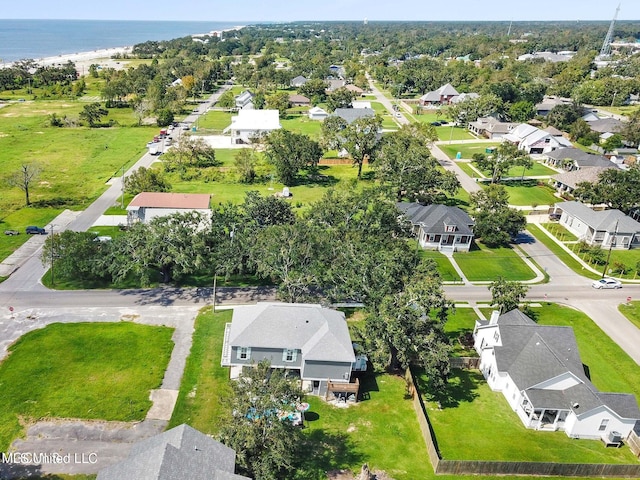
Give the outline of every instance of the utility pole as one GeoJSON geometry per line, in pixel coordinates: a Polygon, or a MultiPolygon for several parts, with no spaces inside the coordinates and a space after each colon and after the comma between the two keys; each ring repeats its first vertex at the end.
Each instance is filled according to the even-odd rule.
{"type": "Polygon", "coordinates": [[[54,276],[54,260],[55,256],[54,253],[55,247],[54,224],[51,224],[51,250],[50,248],[51,253],[50,257],[51,269],[51,284],[53,287],[55,283],[54,276]]]}
{"type": "Polygon", "coordinates": [[[612,251],[612,248],[617,238],[618,228],[618,224],[619,220],[616,220],[613,238],[611,239],[610,240],[609,248],[607,258],[603,271],[601,279],[602,278],[604,278],[608,268],[612,251]]]}

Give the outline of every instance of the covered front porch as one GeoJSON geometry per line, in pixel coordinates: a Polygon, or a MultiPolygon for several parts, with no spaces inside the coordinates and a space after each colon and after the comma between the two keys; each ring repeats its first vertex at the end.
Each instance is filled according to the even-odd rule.
{"type": "Polygon", "coordinates": [[[468,252],[470,250],[472,239],[472,235],[446,234],[430,234],[422,230],[420,230],[419,242],[422,248],[429,249],[433,249],[439,251],[449,251],[453,252],[458,251],[468,252]]]}

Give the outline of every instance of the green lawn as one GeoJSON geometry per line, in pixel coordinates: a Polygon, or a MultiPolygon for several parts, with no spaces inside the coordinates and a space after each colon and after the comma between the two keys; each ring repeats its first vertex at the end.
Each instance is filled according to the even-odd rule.
{"type": "Polygon", "coordinates": [[[468,129],[461,127],[457,127],[452,125],[445,125],[436,127],[435,129],[438,136],[439,140],[443,141],[470,140],[476,139],[476,137],[471,134],[468,129]]]}
{"type": "Polygon", "coordinates": [[[527,229],[535,238],[546,246],[556,256],[564,263],[575,272],[590,279],[600,278],[600,275],[597,275],[587,270],[565,250],[538,228],[536,225],[528,224],[527,229]]]}
{"type": "Polygon", "coordinates": [[[562,242],[571,242],[579,240],[575,235],[568,231],[565,227],[561,225],[557,222],[550,222],[542,224],[545,229],[551,233],[562,242]]]}
{"type": "MultiPolygon", "coordinates": [[[[516,180],[512,181],[500,182],[505,188],[509,195],[509,201],[510,205],[519,206],[544,205],[551,205],[557,202],[558,198],[554,196],[554,191],[550,186],[545,183],[534,180],[525,180],[523,181],[516,180]]],[[[482,186],[487,186],[489,183],[483,183],[482,186]]]]}
{"type": "Polygon", "coordinates": [[[445,332],[454,347],[453,356],[472,356],[476,358],[477,354],[474,349],[462,345],[460,341],[461,337],[474,329],[475,322],[478,317],[473,308],[462,307],[455,309],[454,313],[450,315],[445,325],[445,332]]]}
{"type": "Polygon", "coordinates": [[[495,281],[499,276],[511,281],[518,281],[529,280],[535,278],[535,274],[522,260],[511,247],[502,247],[490,249],[479,243],[475,243],[475,245],[470,252],[464,252],[454,253],[454,258],[466,276],[470,281],[495,281]]]}
{"type": "MultiPolygon", "coordinates": [[[[428,258],[432,259],[436,262],[438,271],[442,280],[442,281],[453,282],[460,282],[460,277],[447,257],[437,251],[421,249],[419,251],[421,258],[428,258]]],[[[414,241],[413,244],[417,246],[417,242],[414,241]]]]}
{"type": "Polygon", "coordinates": [[[168,428],[185,423],[205,433],[216,433],[220,427],[220,419],[228,410],[228,404],[225,400],[231,393],[229,381],[229,369],[221,367],[222,343],[224,332],[225,324],[231,321],[232,310],[219,311],[214,314],[210,307],[202,310],[196,319],[192,347],[185,368],[181,384],[179,396],[168,428]]]}
{"type": "Polygon", "coordinates": [[[309,119],[308,115],[290,115],[284,118],[281,118],[280,122],[283,128],[292,132],[306,135],[318,142],[321,136],[322,122],[317,120],[313,120],[309,119]]]}
{"type": "MultiPolygon", "coordinates": [[[[563,432],[543,432],[527,430],[499,392],[491,392],[479,371],[464,371],[456,370],[449,387],[447,396],[439,399],[443,409],[438,409],[434,402],[427,402],[428,414],[433,425],[443,458],[452,459],[514,461],[540,461],[570,463],[637,463],[627,447],[619,449],[607,449],[600,441],[578,440],[569,439],[563,432]]],[[[593,383],[603,391],[634,393],[640,397],[640,372],[634,362],[585,315],[570,308],[557,305],[549,305],[536,309],[539,323],[549,325],[566,325],[574,328],[582,359],[590,370],[593,383]]]]}
{"type": "MultiPolygon", "coordinates": [[[[532,167],[524,170],[524,173],[522,167],[515,166],[508,170],[502,177],[507,177],[518,178],[523,176],[549,176],[557,174],[556,171],[551,169],[540,162],[533,162],[532,167]]],[[[492,172],[487,170],[481,170],[486,177],[491,177],[492,172]]],[[[476,164],[474,165],[480,170],[476,164]]]]}
{"type": "MultiPolygon", "coordinates": [[[[482,153],[484,154],[487,148],[495,147],[499,145],[499,142],[489,142],[481,143],[477,143],[455,144],[456,143],[448,144],[441,144],[437,146],[451,159],[456,159],[458,152],[461,154],[461,158],[466,159],[472,159],[474,153],[482,153]]],[[[448,138],[442,140],[448,140],[448,138]]]]}
{"type": "Polygon", "coordinates": [[[237,114],[225,111],[213,110],[201,115],[198,121],[198,125],[199,129],[203,129],[216,131],[220,133],[224,129],[231,124],[231,117],[237,114]]]}
{"type": "Polygon", "coordinates": [[[469,177],[474,178],[482,178],[481,174],[473,168],[472,169],[472,164],[471,162],[459,161],[460,162],[456,162],[457,166],[461,168],[469,177]]]}
{"type": "Polygon", "coordinates": [[[125,421],[143,420],[150,406],[149,391],[160,386],[173,346],[171,328],[141,325],[128,322],[114,323],[96,323],[54,324],[26,334],[10,347],[10,354],[0,365],[0,451],[6,451],[11,441],[22,432],[21,418],[27,420],[49,417],[95,419],[125,421]]]}
{"type": "Polygon", "coordinates": [[[631,302],[626,304],[621,304],[618,308],[621,313],[628,319],[638,328],[640,328],[640,302],[636,301],[631,302]]]}

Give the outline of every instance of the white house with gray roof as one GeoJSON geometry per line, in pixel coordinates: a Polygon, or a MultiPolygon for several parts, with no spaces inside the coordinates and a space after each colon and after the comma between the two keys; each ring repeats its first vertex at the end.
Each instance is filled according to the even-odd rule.
{"type": "Polygon", "coordinates": [[[185,424],[183,424],[172,429],[139,442],[133,445],[127,458],[100,471],[97,476],[97,480],[242,480],[251,480],[247,477],[235,474],[235,451],[219,442],[185,424]]]}
{"type": "Polygon", "coordinates": [[[616,209],[596,211],[578,201],[571,201],[554,204],[554,213],[561,213],[559,223],[578,238],[590,245],[599,245],[605,248],[628,249],[640,247],[640,223],[616,209]]]}
{"type": "Polygon", "coordinates": [[[444,252],[469,251],[474,237],[473,228],[475,224],[469,215],[458,207],[434,204],[425,206],[418,203],[398,202],[396,206],[412,225],[415,234],[421,247],[425,249],[432,249],[444,252]]]}
{"type": "Polygon", "coordinates": [[[502,392],[509,405],[517,414],[525,427],[538,430],[563,431],[570,437],[588,439],[608,439],[613,433],[625,439],[640,419],[640,410],[633,394],[600,392],[591,382],[582,363],[572,327],[539,325],[517,309],[501,315],[497,311],[493,313],[490,320],[477,320],[474,331],[474,346],[480,357],[480,369],[492,390],[502,392]]]}
{"type": "Polygon", "coordinates": [[[232,322],[226,324],[221,365],[231,367],[231,377],[237,379],[243,368],[267,359],[273,368],[283,368],[299,375],[302,382],[302,388],[311,393],[322,395],[326,392],[329,380],[333,383],[350,383],[352,370],[356,360],[344,313],[314,304],[296,304],[260,302],[255,305],[235,308],[233,313],[232,322]]]}

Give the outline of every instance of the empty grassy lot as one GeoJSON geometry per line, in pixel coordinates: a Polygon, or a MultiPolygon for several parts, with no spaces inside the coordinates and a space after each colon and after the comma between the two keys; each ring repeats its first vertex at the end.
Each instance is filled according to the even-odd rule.
{"type": "Polygon", "coordinates": [[[111,323],[52,324],[42,329],[27,333],[9,348],[10,354],[0,364],[0,451],[6,451],[10,443],[23,429],[21,421],[37,420],[44,417],[95,419],[126,421],[142,420],[150,406],[149,391],[160,386],[173,346],[171,328],[140,325],[127,322],[111,323]]]}
{"type": "MultiPolygon", "coordinates": [[[[534,180],[514,180],[512,181],[504,181],[499,184],[504,186],[509,195],[509,204],[516,206],[530,206],[553,205],[559,200],[554,194],[554,190],[547,184],[534,180]]],[[[482,183],[483,187],[489,183],[482,183]]]]}
{"type": "MultiPolygon", "coordinates": [[[[522,461],[544,461],[568,463],[636,463],[635,459],[627,447],[619,449],[607,449],[600,441],[578,440],[569,439],[563,432],[542,432],[527,430],[499,392],[492,392],[479,372],[456,370],[446,396],[438,398],[443,409],[438,409],[435,402],[427,402],[429,413],[443,457],[449,459],[522,461]]],[[[640,374],[634,362],[585,315],[570,308],[556,305],[546,305],[535,309],[538,323],[549,325],[564,325],[573,327],[583,361],[589,368],[593,382],[601,391],[634,393],[637,398],[640,394],[640,374]]]]}
{"type": "Polygon", "coordinates": [[[523,261],[516,253],[512,247],[502,247],[490,249],[480,243],[476,243],[470,252],[466,252],[455,253],[454,257],[459,266],[470,281],[495,281],[499,276],[511,281],[519,281],[528,280],[534,278],[535,274],[523,261]]]}

